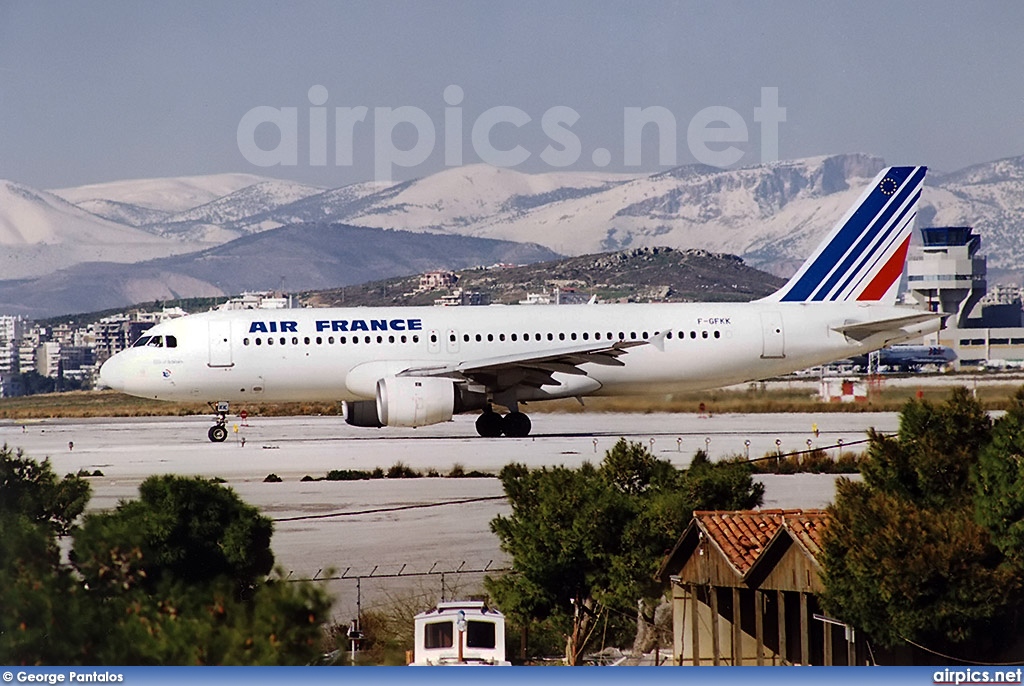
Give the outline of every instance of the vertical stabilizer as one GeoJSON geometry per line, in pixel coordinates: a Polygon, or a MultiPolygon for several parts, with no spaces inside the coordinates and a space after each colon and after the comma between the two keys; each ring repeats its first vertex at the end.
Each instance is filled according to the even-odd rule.
{"type": "Polygon", "coordinates": [[[881,172],[792,278],[779,290],[763,300],[787,302],[836,301],[861,301],[894,304],[905,265],[914,221],[927,168],[922,166],[888,167],[881,172]]]}

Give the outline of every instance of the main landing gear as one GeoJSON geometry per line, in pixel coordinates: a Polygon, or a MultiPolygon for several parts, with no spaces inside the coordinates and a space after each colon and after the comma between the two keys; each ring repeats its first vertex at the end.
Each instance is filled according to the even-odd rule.
{"type": "Polygon", "coordinates": [[[524,437],[529,435],[532,425],[528,416],[522,412],[514,411],[503,416],[488,408],[476,420],[476,430],[481,437],[494,438],[504,435],[510,437],[524,437]]]}
{"type": "Polygon", "coordinates": [[[222,401],[215,404],[210,403],[215,413],[215,424],[208,431],[208,437],[210,441],[215,443],[224,442],[228,435],[228,431],[226,427],[227,416],[229,409],[229,403],[222,401]]]}

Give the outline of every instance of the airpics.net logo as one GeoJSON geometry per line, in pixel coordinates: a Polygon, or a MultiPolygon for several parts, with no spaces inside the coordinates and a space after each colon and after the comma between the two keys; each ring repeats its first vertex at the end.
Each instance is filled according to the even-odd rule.
{"type": "MultiPolygon", "coordinates": [[[[551,169],[562,169],[579,164],[586,151],[576,127],[582,118],[579,112],[568,106],[552,106],[538,116],[541,135],[515,136],[536,123],[533,115],[518,107],[504,105],[488,108],[470,119],[462,107],[466,92],[458,85],[448,85],[443,92],[443,121],[437,123],[424,109],[414,106],[382,107],[348,106],[328,107],[329,89],[316,84],[307,90],[308,107],[260,105],[244,113],[237,126],[238,150],[249,163],[259,167],[308,165],[312,167],[369,165],[370,160],[358,158],[357,151],[371,157],[375,181],[391,181],[399,168],[410,169],[426,163],[441,145],[445,167],[458,167],[466,163],[466,133],[473,158],[496,167],[513,168],[537,158],[551,169]],[[329,144],[329,131],[333,136],[333,146],[329,144]]],[[[702,108],[685,123],[685,142],[690,155],[699,163],[722,168],[737,164],[748,151],[751,127],[741,113],[725,105],[702,108]]],[[[621,133],[622,168],[639,168],[644,162],[644,139],[653,135],[657,143],[657,163],[662,169],[678,165],[680,123],[675,114],[665,106],[623,107],[621,133]]],[[[777,87],[761,87],[760,102],[750,114],[759,134],[761,163],[779,160],[779,125],[786,121],[786,108],[780,106],[777,87]]],[[[588,147],[592,166],[606,169],[614,160],[609,147],[588,147]]]]}

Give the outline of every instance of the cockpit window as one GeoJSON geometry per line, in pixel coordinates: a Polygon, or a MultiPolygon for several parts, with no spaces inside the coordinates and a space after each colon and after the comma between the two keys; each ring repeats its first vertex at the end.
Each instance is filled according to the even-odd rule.
{"type": "Polygon", "coordinates": [[[160,347],[177,348],[177,340],[175,336],[160,336],[143,336],[136,340],[132,347],[160,347]]]}

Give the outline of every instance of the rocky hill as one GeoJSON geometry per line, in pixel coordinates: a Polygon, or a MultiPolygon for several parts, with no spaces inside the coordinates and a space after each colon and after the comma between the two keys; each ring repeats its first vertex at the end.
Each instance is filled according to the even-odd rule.
{"type": "MultiPolygon", "coordinates": [[[[767,295],[782,285],[784,280],[748,266],[738,257],[699,250],[680,250],[664,247],[654,247],[580,256],[516,267],[495,267],[460,270],[457,287],[467,291],[485,292],[496,303],[514,304],[526,298],[528,293],[550,293],[554,288],[571,289],[582,300],[596,294],[600,300],[657,301],[746,301],[767,295]]],[[[351,287],[301,294],[300,299],[304,304],[320,306],[426,305],[451,292],[449,288],[416,293],[420,278],[414,277],[382,280],[351,287]]]]}

